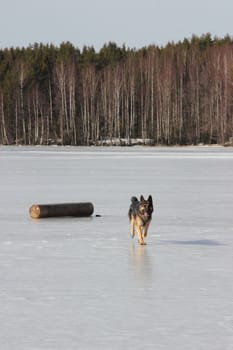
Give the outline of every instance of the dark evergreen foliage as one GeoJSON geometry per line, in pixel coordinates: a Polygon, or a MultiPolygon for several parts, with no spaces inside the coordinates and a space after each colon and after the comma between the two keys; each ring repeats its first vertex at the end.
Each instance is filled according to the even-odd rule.
{"type": "Polygon", "coordinates": [[[188,144],[225,144],[233,135],[233,39],[228,35],[223,38],[214,38],[208,33],[200,37],[194,36],[177,43],[168,43],[164,48],[153,45],[138,50],[118,46],[113,42],[104,45],[97,53],[93,47],[84,47],[81,51],[68,42],[62,43],[59,47],[37,43],[24,48],[8,48],[0,50],[0,144],[66,144],[79,145],[100,144],[106,141],[120,140],[130,144],[136,138],[154,144],[179,145],[188,144]]]}

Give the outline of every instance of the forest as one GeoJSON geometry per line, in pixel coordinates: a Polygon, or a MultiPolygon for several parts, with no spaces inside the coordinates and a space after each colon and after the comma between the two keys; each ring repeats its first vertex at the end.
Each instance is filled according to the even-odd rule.
{"type": "Polygon", "coordinates": [[[122,47],[113,42],[106,43],[97,53],[93,47],[76,48],[69,42],[61,43],[59,47],[52,44],[36,43],[27,47],[6,48],[0,49],[0,145],[49,145],[53,144],[64,145],[101,145],[109,142],[130,145],[136,140],[153,145],[175,145],[224,144],[233,138],[233,39],[228,34],[223,38],[214,38],[208,33],[199,37],[195,36],[176,43],[172,42],[163,47],[153,45],[139,49],[122,47]]]}

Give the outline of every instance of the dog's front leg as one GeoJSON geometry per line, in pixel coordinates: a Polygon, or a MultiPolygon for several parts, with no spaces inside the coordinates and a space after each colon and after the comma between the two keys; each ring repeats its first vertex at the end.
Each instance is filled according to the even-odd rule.
{"type": "Polygon", "coordinates": [[[138,241],[140,245],[144,245],[145,243],[143,237],[142,229],[140,225],[136,225],[136,229],[138,237],[138,241]]]}
{"type": "Polygon", "coordinates": [[[145,226],[144,229],[144,237],[148,236],[147,235],[148,230],[150,223],[149,221],[145,226]]]}

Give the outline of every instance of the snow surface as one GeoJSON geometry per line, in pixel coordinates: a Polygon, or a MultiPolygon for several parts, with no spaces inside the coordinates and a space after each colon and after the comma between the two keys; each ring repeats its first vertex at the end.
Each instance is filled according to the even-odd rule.
{"type": "Polygon", "coordinates": [[[59,350],[114,349],[217,350],[229,350],[233,349],[233,163],[233,149],[218,147],[151,148],[143,147],[120,148],[28,147],[2,147],[0,154],[0,349],[7,350],[50,349],[59,350]],[[130,239],[127,213],[131,196],[150,195],[154,198],[155,211],[149,232],[146,246],[139,246],[136,239],[130,239]],[[33,204],[74,202],[91,201],[100,217],[80,218],[53,218],[36,220],[29,217],[28,209],[33,204]]]}

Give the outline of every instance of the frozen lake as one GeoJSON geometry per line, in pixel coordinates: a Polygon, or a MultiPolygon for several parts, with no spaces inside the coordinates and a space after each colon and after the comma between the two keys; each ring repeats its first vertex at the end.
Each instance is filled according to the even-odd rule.
{"type": "Polygon", "coordinates": [[[157,148],[126,148],[0,147],[0,321],[0,348],[4,350],[34,350],[38,349],[55,350],[113,350],[130,349],[199,350],[233,350],[233,155],[233,149],[217,147],[157,148]],[[155,209],[147,240],[147,246],[139,246],[136,239],[130,239],[127,213],[131,195],[153,195],[155,209]],[[54,218],[34,220],[29,217],[28,210],[32,204],[41,203],[77,202],[91,201],[100,217],[82,218],[54,218]]]}

